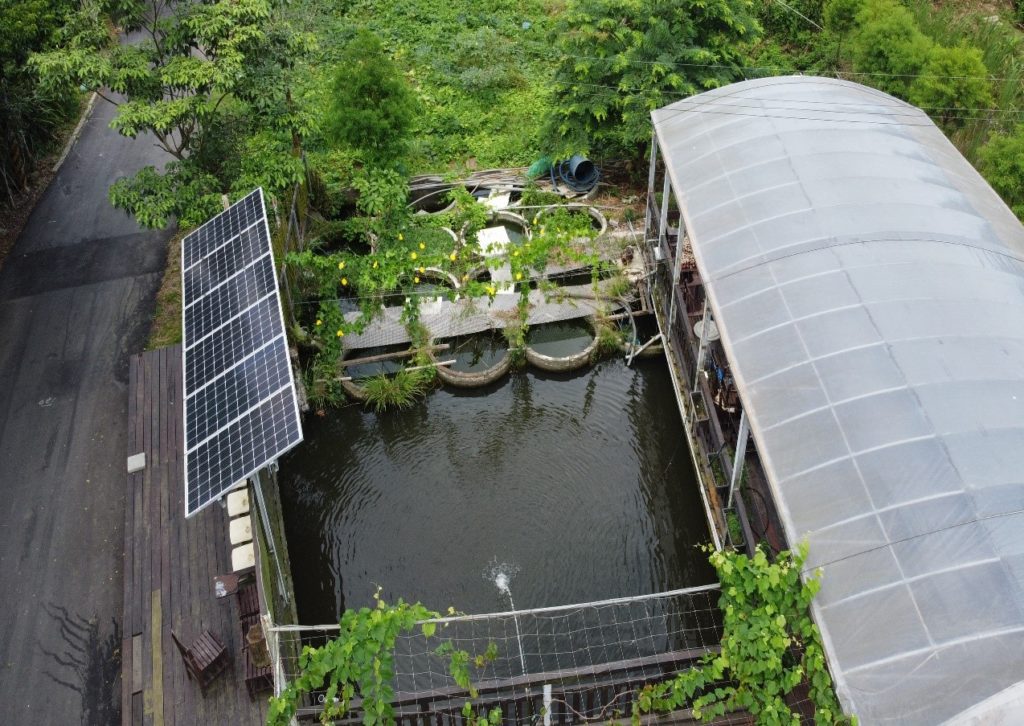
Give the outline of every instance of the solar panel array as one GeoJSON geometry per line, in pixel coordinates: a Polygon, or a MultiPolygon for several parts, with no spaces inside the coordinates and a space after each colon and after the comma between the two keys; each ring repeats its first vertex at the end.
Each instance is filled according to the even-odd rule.
{"type": "Polygon", "coordinates": [[[192,516],[303,440],[279,296],[263,193],[258,189],[182,239],[184,384],[186,516],[192,516]]]}

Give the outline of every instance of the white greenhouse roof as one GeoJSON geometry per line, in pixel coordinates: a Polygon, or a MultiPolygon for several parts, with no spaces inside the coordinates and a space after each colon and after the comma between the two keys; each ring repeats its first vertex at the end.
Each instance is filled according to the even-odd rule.
{"type": "MultiPolygon", "coordinates": [[[[699,95],[652,112],[656,133],[719,329],[789,541],[810,540],[810,565],[823,567],[823,587],[814,606],[843,705],[867,724],[930,724],[976,720],[987,700],[1024,680],[1024,311],[1024,227],[923,112],[889,96],[850,82],[810,77],[783,77],[744,82],[699,95]]],[[[987,701],[1010,722],[1024,722],[1020,698],[987,701]]]]}

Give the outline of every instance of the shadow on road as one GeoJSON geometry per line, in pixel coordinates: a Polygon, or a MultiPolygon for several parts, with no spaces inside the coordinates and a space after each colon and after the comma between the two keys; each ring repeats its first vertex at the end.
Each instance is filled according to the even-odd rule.
{"type": "Polygon", "coordinates": [[[66,647],[63,653],[52,652],[40,645],[42,652],[53,661],[54,670],[46,669],[42,672],[56,684],[79,694],[81,701],[81,723],[85,726],[115,725],[121,723],[120,698],[121,640],[119,623],[112,617],[110,632],[104,635],[100,631],[98,619],[87,619],[58,605],[47,603],[44,607],[66,647]]]}

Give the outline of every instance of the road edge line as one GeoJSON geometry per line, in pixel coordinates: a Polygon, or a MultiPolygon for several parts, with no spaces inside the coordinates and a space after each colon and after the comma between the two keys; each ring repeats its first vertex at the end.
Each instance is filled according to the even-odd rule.
{"type": "Polygon", "coordinates": [[[90,116],[92,111],[98,94],[93,92],[86,107],[65,146],[60,156],[52,168],[53,173],[58,172],[80,135],[85,123],[90,116]]]}

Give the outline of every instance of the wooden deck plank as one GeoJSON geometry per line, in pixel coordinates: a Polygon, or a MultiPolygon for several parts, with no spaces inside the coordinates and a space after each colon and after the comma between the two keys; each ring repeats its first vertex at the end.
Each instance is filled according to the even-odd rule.
{"type": "MultiPolygon", "coordinates": [[[[178,493],[182,488],[182,477],[179,460],[184,451],[178,447],[175,431],[181,416],[179,404],[180,371],[181,367],[180,348],[165,349],[168,374],[165,387],[165,394],[167,402],[164,441],[168,451],[166,459],[168,518],[168,534],[167,547],[170,552],[180,553],[180,526],[173,526],[174,520],[185,518],[178,493]]],[[[169,700],[169,711],[168,724],[188,723],[190,719],[184,694],[189,683],[182,664],[178,661],[169,672],[169,690],[175,697],[169,700]]],[[[168,628],[173,624],[180,632],[185,619],[182,618],[182,606],[188,603],[187,595],[181,584],[186,577],[188,566],[174,568],[169,584],[171,605],[168,611],[168,628]]],[[[176,652],[167,652],[167,657],[173,661],[177,656],[176,652]]]]}
{"type": "Polygon", "coordinates": [[[161,487],[161,526],[160,530],[161,594],[164,616],[161,635],[162,657],[167,666],[162,673],[165,698],[164,719],[166,724],[174,724],[175,701],[173,697],[174,675],[171,658],[174,648],[170,635],[174,603],[172,587],[173,576],[170,566],[170,538],[173,527],[173,514],[170,509],[170,493],[174,470],[173,463],[173,418],[175,414],[173,405],[167,405],[174,401],[171,380],[171,365],[165,348],[159,351],[161,359],[161,400],[168,403],[161,406],[160,419],[161,463],[165,485],[161,487]]]}
{"type": "Polygon", "coordinates": [[[184,429],[182,417],[182,376],[180,347],[150,352],[133,359],[134,382],[129,409],[129,447],[147,454],[147,469],[127,478],[126,527],[125,621],[126,656],[123,662],[122,724],[262,724],[266,700],[250,701],[244,682],[245,669],[238,626],[238,609],[234,599],[215,600],[212,588],[213,575],[231,571],[226,514],[219,506],[211,506],[191,519],[184,518],[184,429]],[[229,652],[232,666],[201,697],[198,686],[187,678],[181,659],[169,636],[172,628],[187,644],[207,628],[223,641],[229,652]],[[133,694],[132,670],[140,671],[143,690],[133,694]],[[136,632],[140,633],[141,653],[131,653],[130,640],[136,632]]]}

